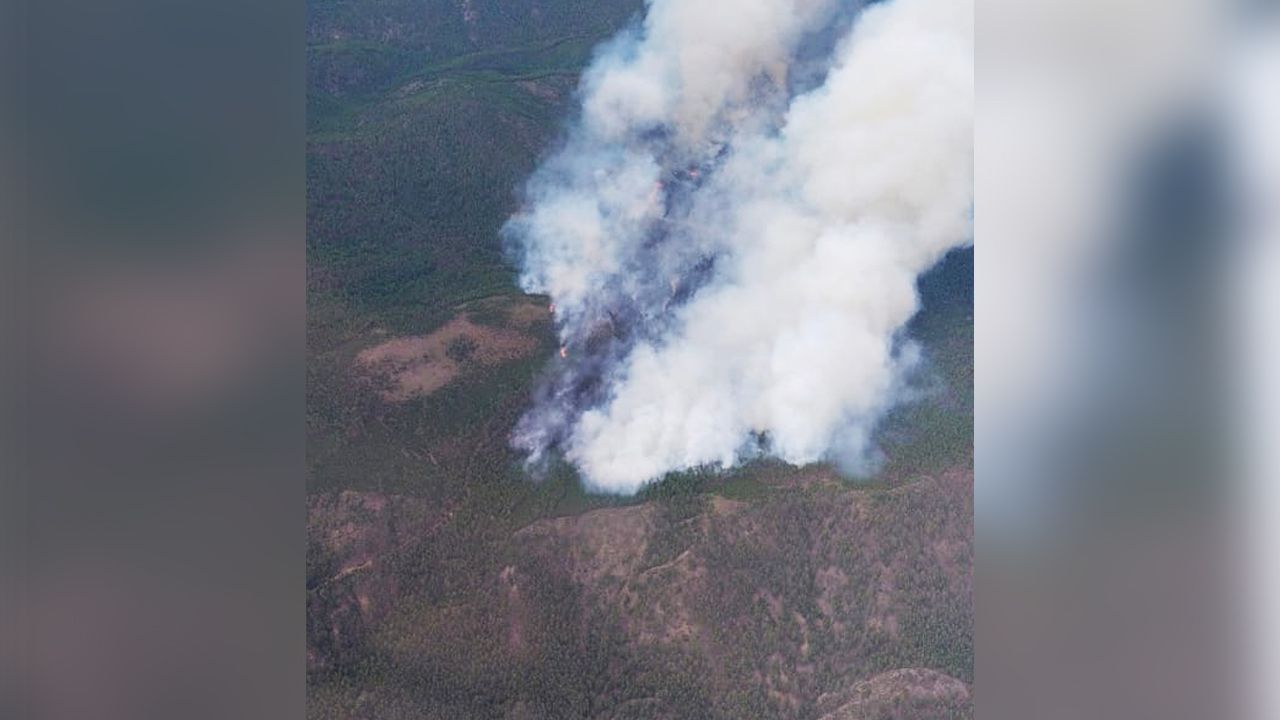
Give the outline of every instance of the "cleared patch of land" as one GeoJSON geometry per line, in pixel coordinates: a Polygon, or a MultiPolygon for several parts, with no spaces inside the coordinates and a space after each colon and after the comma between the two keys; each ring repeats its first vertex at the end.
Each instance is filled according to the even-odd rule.
{"type": "Polygon", "coordinates": [[[538,348],[538,340],[528,329],[548,316],[547,308],[525,300],[498,311],[505,313],[507,323],[501,326],[478,323],[467,310],[455,317],[442,327],[427,335],[393,338],[363,350],[356,357],[357,373],[369,379],[386,402],[399,403],[418,397],[429,395],[475,369],[500,365],[526,357],[538,348]]]}

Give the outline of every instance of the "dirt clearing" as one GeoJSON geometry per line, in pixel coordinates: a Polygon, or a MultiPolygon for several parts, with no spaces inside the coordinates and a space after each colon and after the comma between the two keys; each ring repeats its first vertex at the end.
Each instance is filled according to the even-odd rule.
{"type": "MultiPolygon", "coordinates": [[[[462,376],[481,368],[496,366],[526,357],[537,349],[539,342],[532,330],[535,323],[548,315],[544,306],[525,301],[502,308],[507,321],[504,325],[482,324],[472,320],[471,311],[463,312],[429,335],[394,338],[363,350],[356,356],[355,364],[359,373],[372,381],[385,402],[398,403],[431,394],[462,376]]],[[[493,312],[487,306],[481,312],[493,312]]]]}

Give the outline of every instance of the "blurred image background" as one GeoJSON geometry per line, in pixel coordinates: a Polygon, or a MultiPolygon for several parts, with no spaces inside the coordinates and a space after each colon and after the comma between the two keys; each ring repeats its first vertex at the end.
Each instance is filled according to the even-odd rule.
{"type": "Polygon", "coordinates": [[[1274,362],[1274,286],[1277,191],[1277,100],[1280,93],[1276,7],[1260,3],[1160,2],[980,2],[978,8],[978,108],[976,196],[976,498],[979,713],[986,717],[1275,717],[1275,580],[1274,362]]]}

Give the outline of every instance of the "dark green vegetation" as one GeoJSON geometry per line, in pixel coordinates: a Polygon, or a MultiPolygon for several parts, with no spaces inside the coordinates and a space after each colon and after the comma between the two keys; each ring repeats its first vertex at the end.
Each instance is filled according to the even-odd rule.
{"type": "Polygon", "coordinates": [[[591,49],[639,11],[640,0],[590,0],[514,3],[497,0],[312,0],[308,12],[308,247],[312,301],[333,301],[362,316],[375,316],[399,329],[414,330],[458,302],[512,289],[512,272],[503,264],[495,232],[513,208],[514,190],[561,127],[570,106],[578,72],[589,60],[591,49]]]}
{"type": "Polygon", "coordinates": [[[896,668],[927,668],[972,683],[971,524],[972,356],[970,254],[958,256],[923,284],[929,310],[911,329],[924,342],[940,387],[934,398],[897,412],[885,430],[887,463],[875,477],[851,483],[824,467],[795,468],[763,460],[733,473],[681,472],[628,500],[585,494],[571,468],[556,465],[542,483],[532,483],[506,443],[538,371],[556,352],[546,317],[523,317],[513,271],[503,260],[496,231],[514,207],[516,189],[572,113],[574,87],[593,46],[637,15],[641,0],[359,0],[311,0],[308,33],[308,713],[315,718],[815,718],[868,681],[891,695],[901,690],[896,668]],[[395,377],[360,363],[361,353],[401,338],[426,336],[463,316],[472,324],[529,338],[529,347],[496,364],[480,362],[492,349],[478,333],[450,336],[438,353],[459,370],[439,389],[392,402],[384,395],[395,377]]]}

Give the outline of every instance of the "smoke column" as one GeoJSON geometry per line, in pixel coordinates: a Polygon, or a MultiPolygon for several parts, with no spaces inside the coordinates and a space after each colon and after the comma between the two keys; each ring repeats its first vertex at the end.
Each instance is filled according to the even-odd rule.
{"type": "Polygon", "coordinates": [[[892,0],[867,7],[833,0],[748,0],[732,4],[651,0],[644,22],[605,45],[582,81],[581,112],[562,147],[528,181],[523,209],[504,227],[504,239],[521,264],[524,289],[551,296],[563,352],[512,439],[536,463],[550,450],[561,452],[596,490],[629,494],[670,471],[710,465],[726,466],[767,454],[797,464],[826,460],[850,467],[871,466],[877,456],[870,436],[878,420],[902,395],[904,375],[917,356],[900,331],[918,309],[915,280],[951,248],[971,242],[973,115],[973,9],[968,0],[892,0]]]}

